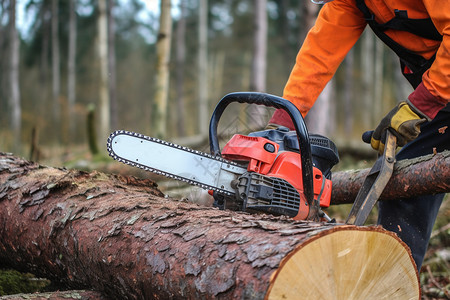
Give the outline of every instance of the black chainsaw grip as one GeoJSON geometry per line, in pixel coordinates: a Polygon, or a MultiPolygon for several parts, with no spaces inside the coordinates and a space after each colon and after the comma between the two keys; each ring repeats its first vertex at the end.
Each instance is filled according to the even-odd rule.
{"type": "Polygon", "coordinates": [[[221,156],[217,132],[218,123],[225,109],[229,104],[234,102],[261,105],[285,110],[289,115],[293,122],[297,135],[301,156],[301,160],[303,184],[303,191],[309,205],[312,205],[314,200],[313,187],[313,171],[312,156],[309,135],[303,118],[300,112],[296,106],[287,100],[280,97],[264,93],[248,92],[238,92],[234,93],[230,93],[223,97],[216,107],[212,115],[209,128],[210,151],[213,156],[221,156]]]}

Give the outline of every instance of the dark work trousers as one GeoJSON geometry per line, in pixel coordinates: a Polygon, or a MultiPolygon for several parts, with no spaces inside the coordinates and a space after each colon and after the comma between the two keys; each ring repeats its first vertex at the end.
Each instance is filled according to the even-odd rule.
{"type": "MultiPolygon", "coordinates": [[[[427,248],[436,217],[445,194],[436,194],[413,197],[408,199],[384,201],[379,202],[379,208],[378,223],[388,230],[396,233],[410,248],[414,259],[419,271],[421,267],[427,248]]],[[[431,122],[427,122],[421,126],[421,134],[414,140],[403,147],[396,156],[397,160],[409,159],[433,153],[433,147],[438,153],[446,150],[450,150],[450,104],[443,108],[431,122]],[[444,128],[448,126],[444,133],[439,132],[439,128],[444,128]]]]}

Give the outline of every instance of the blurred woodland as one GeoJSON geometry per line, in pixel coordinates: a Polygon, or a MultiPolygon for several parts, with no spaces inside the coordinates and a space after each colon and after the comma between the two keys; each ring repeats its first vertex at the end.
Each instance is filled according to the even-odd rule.
{"type": "MultiPolygon", "coordinates": [[[[53,147],[72,149],[74,145],[87,145],[87,117],[90,110],[96,115],[93,123],[100,151],[104,152],[104,142],[108,134],[114,129],[126,129],[171,140],[177,137],[206,136],[211,113],[216,103],[227,93],[238,91],[252,91],[265,92],[281,96],[298,50],[320,7],[307,1],[277,0],[212,1],[200,0],[156,1],[120,0],[0,0],[0,150],[28,156],[31,147],[46,149],[53,147]],[[152,8],[151,3],[159,3],[152,8]]],[[[311,132],[324,134],[341,144],[356,141],[363,146],[359,139],[362,132],[372,128],[380,117],[408,93],[408,85],[398,72],[399,64],[397,58],[370,32],[365,33],[346,59],[307,117],[308,127],[311,132]]],[[[235,108],[231,119],[223,122],[227,126],[238,118],[239,124],[253,123],[262,127],[272,112],[259,108],[235,108]]]]}
{"type": "MultiPolygon", "coordinates": [[[[259,91],[281,96],[297,53],[320,8],[309,1],[279,0],[146,0],[0,0],[0,150],[38,161],[49,161],[53,165],[61,165],[76,151],[85,156],[90,152],[106,156],[106,138],[113,130],[124,129],[173,141],[206,140],[209,119],[216,104],[225,94],[238,91],[259,91]]],[[[367,29],[344,61],[306,118],[309,131],[329,136],[341,150],[350,144],[368,148],[361,140],[361,133],[374,127],[383,115],[412,91],[400,73],[398,58],[367,29]]],[[[445,299],[449,294],[449,209],[447,200],[442,208],[421,277],[426,299],[445,299]]],[[[265,125],[271,114],[270,110],[259,107],[230,107],[230,113],[223,117],[222,132],[248,131],[265,125]]],[[[372,163],[352,157],[353,167],[368,168],[372,163]]],[[[342,157],[340,168],[345,168],[346,158],[342,157]]],[[[89,169],[98,167],[89,160],[89,169]]]]}

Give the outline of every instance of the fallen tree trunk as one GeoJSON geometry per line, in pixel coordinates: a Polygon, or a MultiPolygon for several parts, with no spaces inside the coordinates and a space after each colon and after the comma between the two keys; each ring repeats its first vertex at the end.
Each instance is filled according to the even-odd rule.
{"type": "Polygon", "coordinates": [[[59,282],[70,288],[89,288],[100,292],[107,297],[119,299],[389,299],[421,299],[417,271],[407,247],[397,236],[378,227],[360,227],[296,221],[287,218],[223,211],[165,198],[152,181],[120,176],[44,167],[0,152],[0,260],[59,282]]]}
{"type": "MultiPolygon", "coordinates": [[[[413,159],[403,160],[396,162],[392,176],[381,196],[380,201],[396,199],[422,195],[444,193],[450,192],[450,151],[443,152],[429,155],[413,159]]],[[[360,188],[370,169],[365,169],[361,170],[345,171],[333,173],[332,181],[333,183],[331,204],[342,204],[353,203],[360,188]]]]}

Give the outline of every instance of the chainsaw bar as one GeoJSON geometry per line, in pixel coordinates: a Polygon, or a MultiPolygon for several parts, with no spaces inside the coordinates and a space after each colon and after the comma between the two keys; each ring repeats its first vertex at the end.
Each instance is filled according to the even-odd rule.
{"type": "Polygon", "coordinates": [[[140,168],[147,171],[209,190],[212,190],[224,195],[231,196],[235,194],[235,189],[231,186],[231,182],[247,171],[247,170],[236,163],[225,159],[162,140],[137,133],[123,130],[119,130],[112,133],[107,140],[107,150],[110,156],[115,160],[131,166],[140,168]]]}

